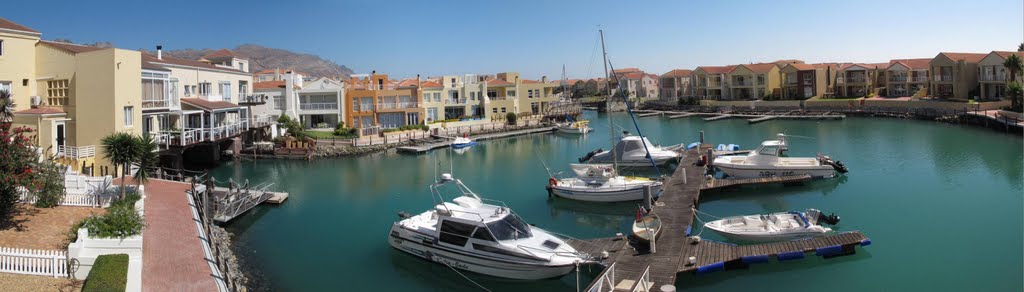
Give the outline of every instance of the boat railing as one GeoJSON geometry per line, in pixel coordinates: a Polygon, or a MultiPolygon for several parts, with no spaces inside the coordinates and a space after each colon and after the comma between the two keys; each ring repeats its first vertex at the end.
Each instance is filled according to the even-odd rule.
{"type": "Polygon", "coordinates": [[[554,252],[537,248],[535,247],[521,245],[517,245],[517,249],[518,248],[537,258],[543,259],[546,257],[541,256],[534,252],[535,251],[551,254],[546,258],[549,262],[556,256],[567,256],[578,257],[581,255],[575,252],[561,251],[554,251],[554,252]]]}

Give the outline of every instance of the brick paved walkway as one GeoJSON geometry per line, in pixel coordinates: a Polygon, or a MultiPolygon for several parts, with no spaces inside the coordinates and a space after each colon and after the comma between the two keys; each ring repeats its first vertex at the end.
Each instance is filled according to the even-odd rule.
{"type": "Polygon", "coordinates": [[[151,179],[146,185],[145,214],[147,227],[144,231],[142,287],[144,291],[218,291],[203,251],[185,192],[191,186],[186,183],[151,179]]]}

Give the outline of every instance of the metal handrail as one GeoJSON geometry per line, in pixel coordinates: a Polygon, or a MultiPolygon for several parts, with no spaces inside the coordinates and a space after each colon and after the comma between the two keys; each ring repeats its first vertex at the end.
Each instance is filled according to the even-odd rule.
{"type": "Polygon", "coordinates": [[[591,292],[609,292],[614,290],[615,282],[615,275],[616,263],[612,262],[608,267],[606,267],[584,291],[591,292]]]}

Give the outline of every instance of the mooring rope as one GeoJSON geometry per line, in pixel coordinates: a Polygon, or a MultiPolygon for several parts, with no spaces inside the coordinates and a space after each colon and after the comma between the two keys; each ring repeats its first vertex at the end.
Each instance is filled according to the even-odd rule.
{"type": "Polygon", "coordinates": [[[474,281],[453,267],[444,261],[442,260],[438,261],[444,264],[461,276],[470,282],[474,284],[484,291],[492,292],[491,290],[474,281]]]}

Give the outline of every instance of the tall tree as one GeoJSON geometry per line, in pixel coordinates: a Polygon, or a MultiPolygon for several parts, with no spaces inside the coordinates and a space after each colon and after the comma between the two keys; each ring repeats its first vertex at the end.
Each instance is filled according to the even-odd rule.
{"type": "Polygon", "coordinates": [[[102,150],[105,157],[115,165],[115,171],[118,166],[122,167],[121,173],[121,183],[120,198],[125,199],[125,175],[131,164],[135,160],[138,155],[138,148],[134,137],[130,134],[122,132],[116,132],[105,137],[101,140],[102,150]]]}
{"type": "Polygon", "coordinates": [[[1021,43],[1018,47],[1018,52],[1024,52],[1024,43],[1021,43]]]}
{"type": "Polygon", "coordinates": [[[137,137],[135,140],[138,153],[134,162],[138,169],[133,177],[137,187],[146,183],[149,177],[153,175],[159,161],[159,156],[157,152],[158,146],[150,136],[146,136],[142,137],[137,137]]]}
{"type": "Polygon", "coordinates": [[[1016,76],[1018,72],[1024,71],[1024,63],[1020,57],[1015,54],[1011,54],[1004,62],[1003,64],[1008,70],[1010,74],[1009,79],[1010,77],[1010,82],[1016,81],[1016,76]]]}

